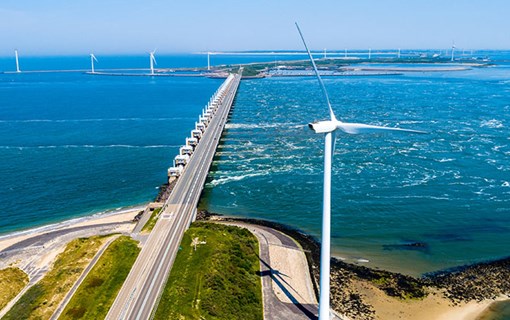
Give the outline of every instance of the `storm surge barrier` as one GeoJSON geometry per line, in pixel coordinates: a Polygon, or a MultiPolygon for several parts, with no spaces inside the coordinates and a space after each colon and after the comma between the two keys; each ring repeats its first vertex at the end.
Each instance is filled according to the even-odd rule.
{"type": "Polygon", "coordinates": [[[157,223],[149,236],[110,310],[106,319],[150,319],[157,306],[180,245],[184,233],[196,216],[196,210],[204,184],[239,85],[242,72],[242,67],[237,74],[230,74],[209,102],[192,131],[190,137],[186,139],[186,145],[180,148],[179,153],[174,160],[174,166],[168,169],[169,180],[177,179],[174,187],[161,212],[157,223]]]}

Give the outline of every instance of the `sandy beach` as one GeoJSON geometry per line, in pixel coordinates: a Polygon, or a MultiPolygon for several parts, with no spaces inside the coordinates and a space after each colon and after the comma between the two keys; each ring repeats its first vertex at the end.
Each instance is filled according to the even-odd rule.
{"type": "MultiPolygon", "coordinates": [[[[487,292],[499,292],[495,297],[486,297],[482,294],[476,295],[468,290],[459,294],[459,288],[443,287],[432,281],[422,286],[427,294],[421,298],[400,298],[401,292],[390,294],[388,288],[380,285],[380,278],[398,283],[396,290],[400,290],[401,282],[414,281],[412,277],[348,264],[337,260],[332,267],[332,307],[338,312],[346,315],[352,319],[401,319],[474,320],[488,310],[492,303],[509,299],[507,293],[502,294],[506,288],[504,283],[500,291],[488,289],[487,292]]],[[[68,242],[79,237],[88,237],[93,235],[119,233],[131,233],[135,226],[132,218],[146,207],[141,206],[116,212],[70,220],[55,224],[5,235],[0,237],[0,269],[12,266],[18,267],[29,275],[30,284],[37,282],[48,270],[56,257],[64,248],[68,242]]],[[[301,304],[316,304],[311,283],[303,280],[303,275],[308,275],[316,286],[318,282],[317,265],[318,244],[309,236],[295,231],[283,230],[276,224],[257,221],[247,221],[253,224],[259,224],[272,227],[289,235],[299,242],[304,251],[296,251],[281,245],[269,245],[269,254],[273,267],[285,274],[290,286],[288,290],[293,292],[301,304]],[[306,260],[304,252],[309,252],[309,256],[306,260]]],[[[477,265],[462,271],[459,275],[451,274],[443,275],[438,279],[446,283],[456,282],[463,277],[472,277],[475,272],[480,273],[482,266],[477,265]]],[[[290,303],[278,286],[274,286],[274,294],[286,303],[290,303]]],[[[505,270],[506,266],[503,262],[499,269],[505,270]]],[[[486,286],[494,286],[494,282],[487,282],[486,286]]]]}
{"type": "Polygon", "coordinates": [[[18,267],[24,271],[29,275],[31,282],[35,281],[44,275],[45,271],[49,268],[54,259],[64,248],[67,243],[72,240],[81,237],[88,237],[94,235],[117,233],[129,233],[134,227],[133,217],[145,206],[140,206],[123,210],[74,219],[54,224],[4,235],[0,237],[0,269],[12,266],[18,267]]]}
{"type": "MultiPolygon", "coordinates": [[[[367,319],[390,320],[396,319],[431,320],[475,320],[487,312],[494,302],[510,300],[510,259],[504,259],[491,262],[477,264],[442,273],[435,276],[415,278],[407,275],[374,269],[333,259],[332,264],[331,291],[331,306],[337,312],[351,319],[367,319]]],[[[308,265],[312,279],[317,287],[319,282],[318,265],[320,254],[319,244],[313,237],[281,224],[259,220],[231,218],[211,215],[213,220],[241,221],[276,229],[290,236],[298,242],[307,254],[308,265]]],[[[277,264],[279,253],[280,248],[273,248],[273,255],[277,264]]],[[[291,268],[280,265],[278,267],[292,275],[291,268]]],[[[293,259],[287,251],[285,255],[286,264],[293,259]]]]}

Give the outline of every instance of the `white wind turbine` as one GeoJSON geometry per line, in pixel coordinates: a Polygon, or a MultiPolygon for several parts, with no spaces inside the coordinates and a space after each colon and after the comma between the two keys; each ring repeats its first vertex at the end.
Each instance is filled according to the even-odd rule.
{"type": "Polygon", "coordinates": [[[94,61],[97,62],[98,62],[98,61],[94,54],[92,53],[90,54],[91,64],[91,73],[95,73],[94,62],[94,61]]]}
{"type": "Polygon", "coordinates": [[[15,49],[15,54],[16,68],[16,72],[18,73],[22,72],[20,70],[19,64],[19,60],[18,51],[19,50],[15,49]]]}
{"type": "Polygon", "coordinates": [[[154,51],[150,52],[150,69],[151,73],[149,74],[154,75],[154,65],[157,65],[157,63],[154,55],[156,51],[155,49],[154,51]]]}
{"type": "Polygon", "coordinates": [[[454,60],[454,52],[456,48],[455,43],[455,42],[452,43],[451,58],[452,63],[454,60]]]}
{"type": "Polygon", "coordinates": [[[317,69],[316,65],[299,27],[297,23],[295,23],[309,57],[323,93],[330,115],[330,120],[320,121],[308,124],[315,133],[325,133],[324,168],[323,197],[323,211],[322,224],[321,247],[320,276],[319,315],[319,320],[330,320],[330,232],[331,210],[331,173],[332,157],[335,146],[335,136],[337,130],[350,134],[354,134],[387,131],[396,131],[416,133],[426,133],[421,131],[411,130],[370,125],[358,123],[348,123],[337,120],[332,109],[326,89],[317,69]]]}

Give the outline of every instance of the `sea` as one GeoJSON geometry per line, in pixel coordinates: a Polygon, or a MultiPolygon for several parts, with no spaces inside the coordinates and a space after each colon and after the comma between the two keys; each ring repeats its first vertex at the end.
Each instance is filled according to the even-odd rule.
{"type": "MultiPolygon", "coordinates": [[[[416,275],[452,267],[509,256],[510,238],[510,51],[474,52],[490,60],[491,65],[460,71],[413,72],[399,75],[328,77],[324,79],[337,119],[347,121],[427,131],[426,135],[402,134],[352,135],[338,134],[333,162],[332,187],[332,253],[345,261],[416,275]]],[[[99,213],[106,213],[149,202],[157,195],[159,186],[165,182],[167,169],[193,127],[201,110],[223,80],[200,77],[146,77],[89,75],[83,72],[53,72],[57,70],[89,70],[89,56],[56,57],[25,57],[20,53],[21,71],[51,70],[50,72],[14,73],[14,56],[0,59],[0,82],[0,235],[99,213]]],[[[271,77],[273,78],[242,80],[232,111],[206,183],[200,207],[216,213],[247,218],[264,219],[289,225],[319,238],[321,227],[323,158],[324,138],[308,129],[308,122],[327,119],[328,112],[316,79],[312,77],[271,77]]],[[[149,54],[136,56],[97,56],[96,69],[121,68],[148,68],[149,54]]],[[[211,64],[229,64],[305,58],[277,53],[211,56],[211,64]]],[[[202,67],[208,63],[204,54],[155,55],[159,68],[202,67]]],[[[360,61],[359,66],[409,67],[399,63],[381,64],[360,61]]]]}

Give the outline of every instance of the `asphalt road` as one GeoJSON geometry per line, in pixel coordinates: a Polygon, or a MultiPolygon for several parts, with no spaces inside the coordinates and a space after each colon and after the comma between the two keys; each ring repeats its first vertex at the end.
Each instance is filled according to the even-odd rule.
{"type": "Polygon", "coordinates": [[[126,280],[108,314],[106,319],[149,319],[158,302],[172,266],[182,238],[185,231],[193,220],[196,213],[196,208],[212,161],[240,81],[240,75],[237,75],[230,81],[223,100],[202,137],[183,173],[179,178],[170,196],[164,206],[159,219],[142,249],[126,280]]]}

